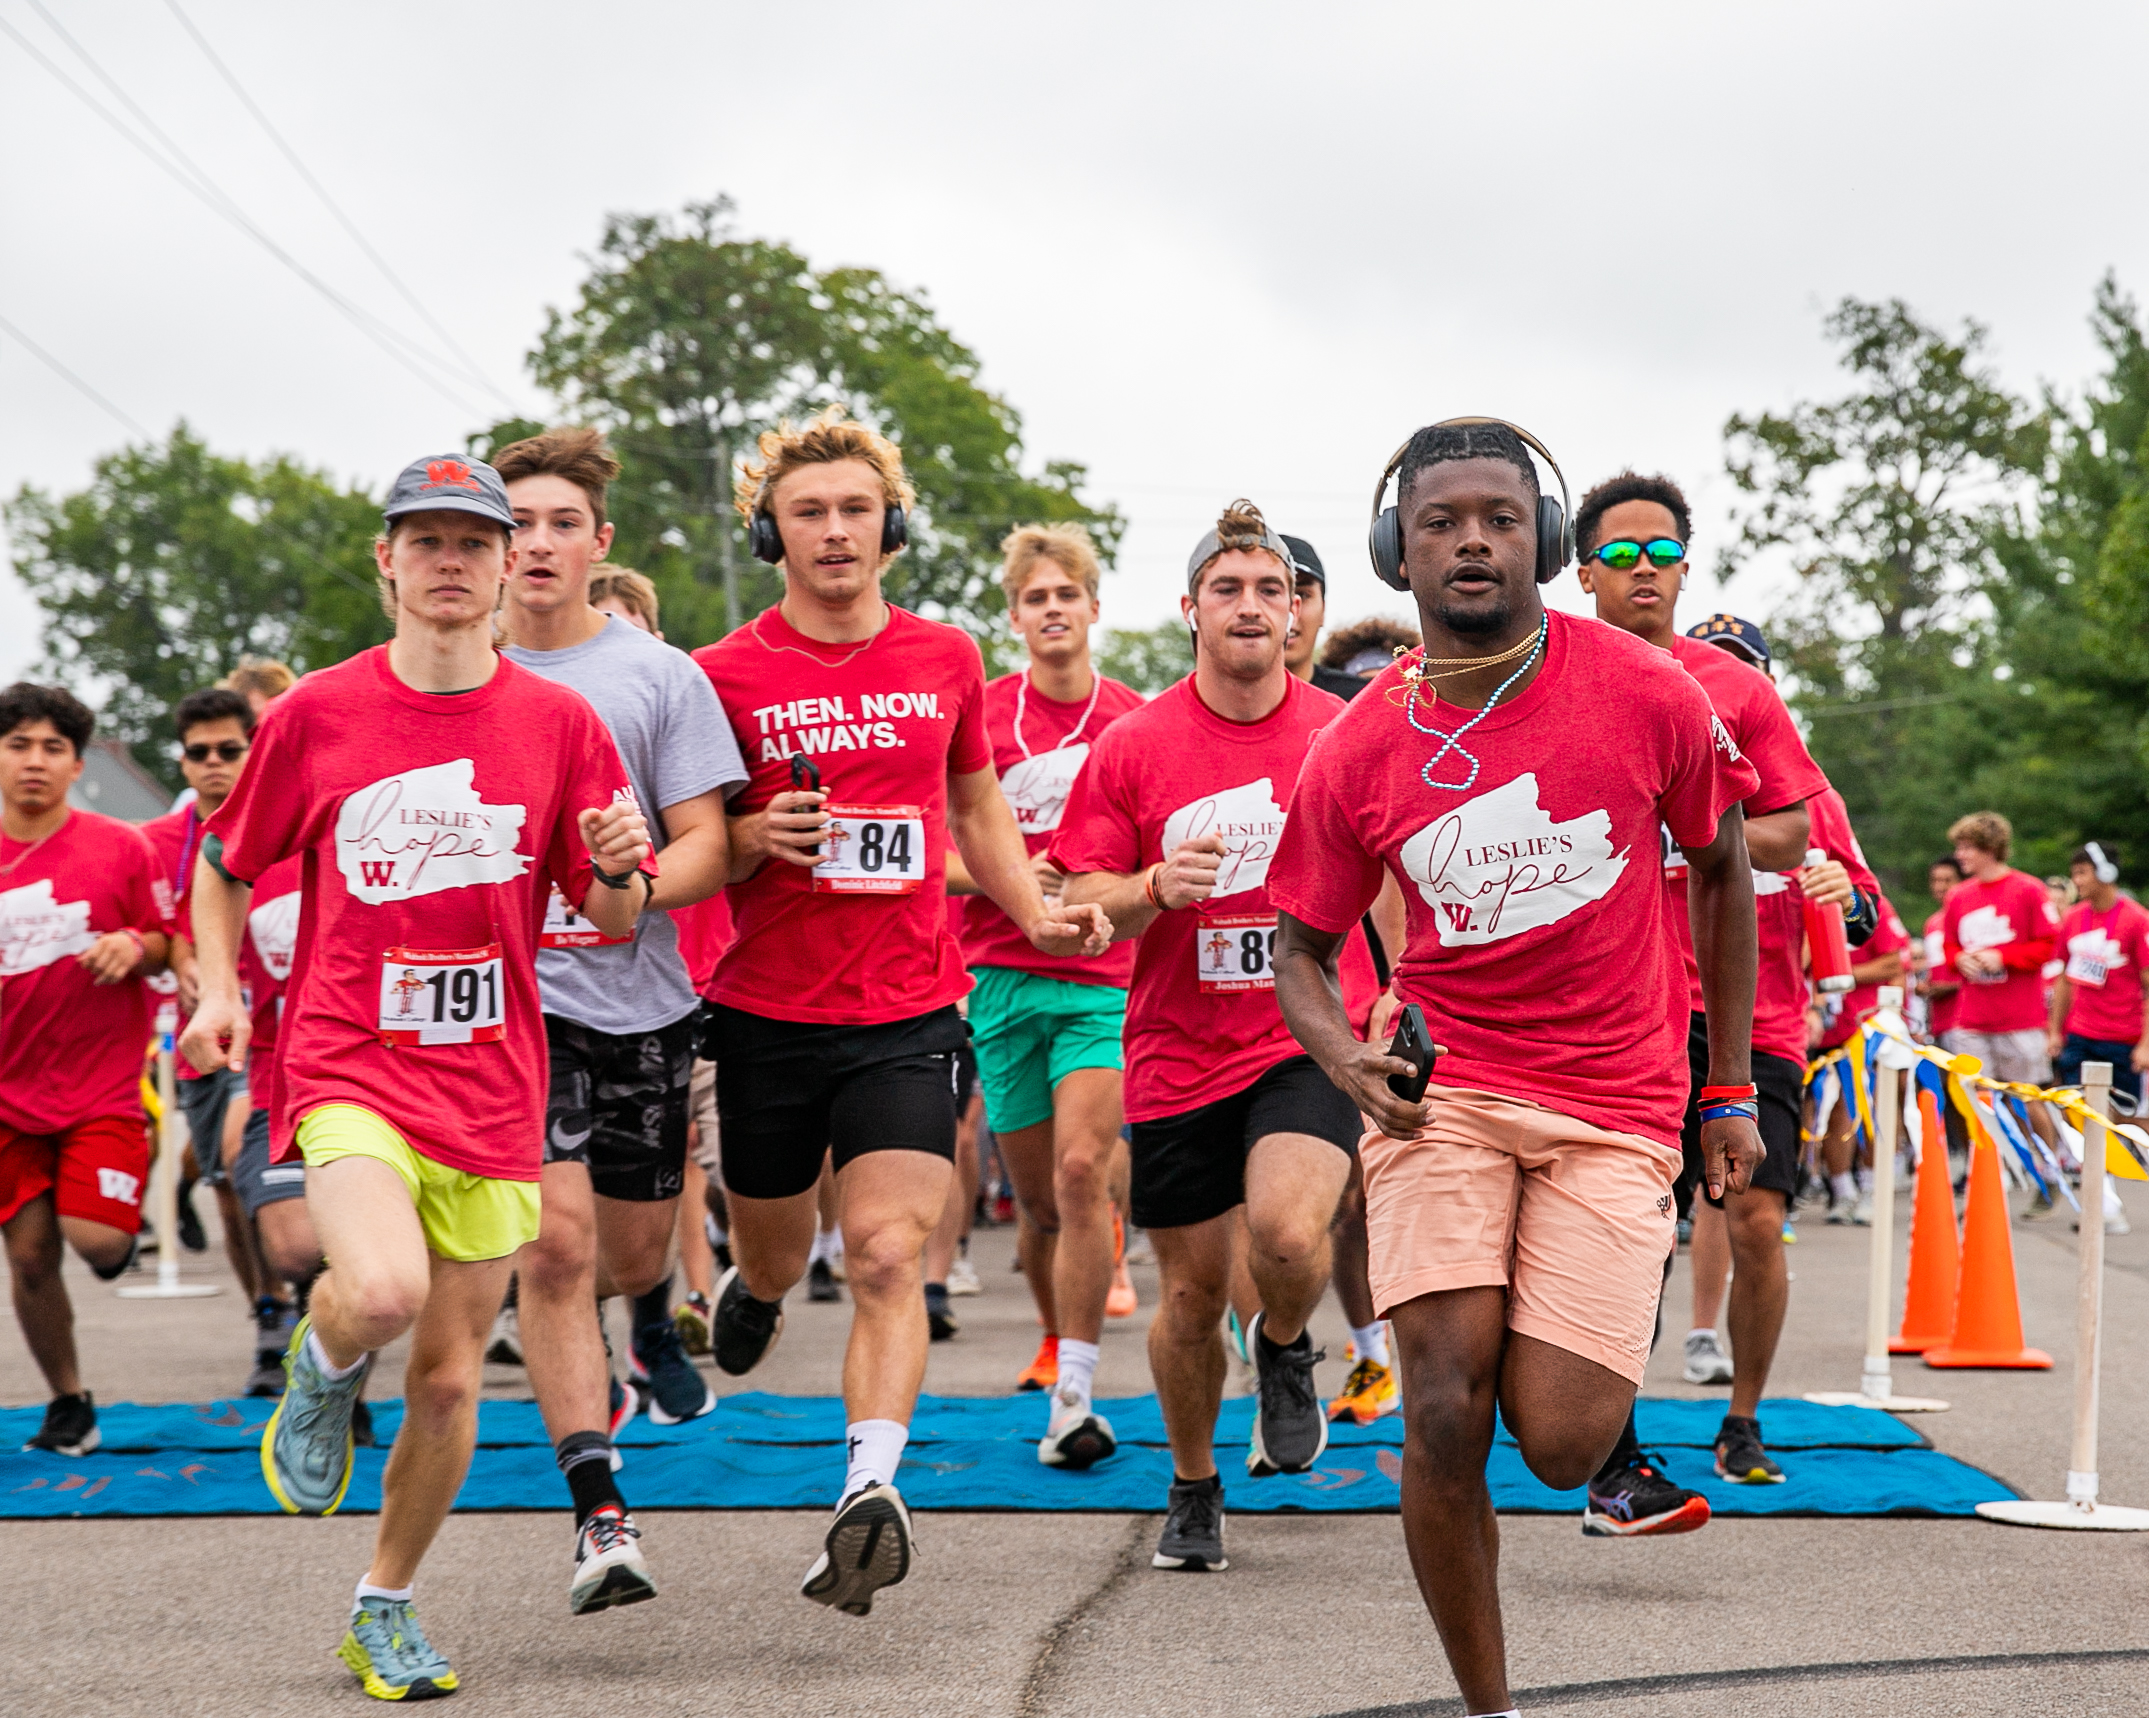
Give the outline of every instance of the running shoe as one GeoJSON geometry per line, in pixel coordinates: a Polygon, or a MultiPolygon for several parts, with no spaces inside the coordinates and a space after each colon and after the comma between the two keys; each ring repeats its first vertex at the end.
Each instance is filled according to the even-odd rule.
{"type": "Polygon", "coordinates": [[[637,1383],[645,1387],[647,1411],[652,1423],[662,1426],[681,1423],[709,1413],[716,1405],[716,1397],[687,1355],[676,1325],[669,1320],[634,1332],[630,1344],[630,1367],[637,1383]]]}
{"type": "Polygon", "coordinates": [[[1673,1485],[1663,1474],[1657,1459],[1645,1454],[1637,1464],[1591,1479],[1581,1526],[1585,1535],[1622,1537],[1685,1533],[1705,1526],[1710,1517],[1709,1505],[1703,1495],[1673,1485]]]}
{"type": "Polygon", "coordinates": [[[933,1342],[946,1342],[959,1334],[960,1325],[948,1306],[948,1294],[944,1284],[927,1285],[925,1299],[929,1329],[929,1340],[933,1342]]]}
{"type": "Polygon", "coordinates": [[[1167,1516],[1151,1563],[1154,1568],[1194,1572],[1221,1572],[1229,1567],[1223,1544],[1225,1513],[1220,1475],[1197,1481],[1174,1480],[1169,1488],[1167,1516]]]}
{"type": "Polygon", "coordinates": [[[1359,1359],[1353,1367],[1342,1392],[1327,1405],[1327,1418],[1332,1422],[1349,1422],[1363,1426],[1400,1409],[1400,1396],[1394,1372],[1390,1367],[1369,1359],[1359,1359]]]}
{"type": "Polygon", "coordinates": [[[257,1300],[255,1311],[257,1342],[253,1369],[247,1379],[243,1394],[248,1398],[273,1399],[282,1395],[285,1386],[283,1355],[299,1316],[295,1307],[265,1296],[257,1300]]]}
{"type": "MultiPolygon", "coordinates": [[[[619,1434],[636,1415],[641,1405],[639,1393],[623,1386],[617,1376],[608,1378],[608,1437],[616,1444],[619,1434]]],[[[619,1464],[616,1447],[612,1470],[617,1471],[619,1464]]]]}
{"type": "Polygon", "coordinates": [[[982,1284],[974,1267],[968,1257],[961,1257],[954,1262],[948,1274],[947,1286],[950,1297],[972,1296],[982,1294],[982,1284]]]}
{"type": "Polygon", "coordinates": [[[847,1272],[844,1253],[839,1234],[835,1248],[827,1257],[827,1263],[830,1275],[838,1283],[847,1282],[847,1272]]]}
{"type": "Polygon", "coordinates": [[[1872,1225],[1873,1215],[1872,1197],[1870,1193],[1860,1193],[1852,1206],[1849,1220],[1852,1225],[1867,1227],[1872,1225]]]}
{"type": "Polygon", "coordinates": [[[808,1274],[808,1298],[810,1302],[827,1303],[841,1301],[842,1295],[831,1266],[825,1258],[816,1258],[810,1264],[808,1274]]]}
{"type": "Polygon", "coordinates": [[[2055,1208],[2054,1201],[2048,1188],[2040,1186],[2023,1214],[2023,1220],[2030,1221],[2039,1220],[2050,1216],[2055,1208]]]}
{"type": "Polygon", "coordinates": [[[1733,1483],[1746,1484],[1783,1484],[1786,1477],[1782,1467],[1768,1455],[1762,1443],[1758,1419],[1726,1415],[1715,1443],[1715,1466],[1719,1476],[1733,1483]]]}
{"type": "Polygon", "coordinates": [[[710,1334],[713,1312],[709,1297],[698,1291],[690,1291],[673,1313],[673,1322],[683,1349],[689,1356],[704,1356],[710,1354],[710,1334]]]}
{"type": "Polygon", "coordinates": [[[1828,1226],[1847,1226],[1853,1222],[1854,1201],[1836,1200],[1829,1205],[1825,1220],[1828,1226]]]}
{"type": "Polygon", "coordinates": [[[285,1379],[282,1354],[278,1351],[264,1348],[256,1351],[253,1367],[246,1380],[242,1393],[243,1397],[250,1399],[275,1399],[283,1394],[285,1379]]]}
{"type": "Polygon", "coordinates": [[[495,1318],[484,1355],[485,1361],[492,1364],[510,1366],[522,1366],[524,1362],[519,1335],[519,1316],[517,1306],[511,1304],[503,1307],[495,1318]]]}
{"type": "Polygon", "coordinates": [[[39,1450],[71,1456],[85,1456],[96,1451],[101,1445],[101,1432],[98,1427],[92,1393],[85,1391],[78,1394],[56,1396],[48,1404],[39,1432],[22,1447],[25,1453],[39,1450]]]}
{"type": "Polygon", "coordinates": [[[1733,1364],[1723,1350],[1716,1332],[1712,1330],[1693,1330],[1686,1335],[1684,1346],[1684,1378],[1687,1383],[1695,1385],[1730,1385],[1734,1380],[1733,1364]]]}
{"type": "Polygon", "coordinates": [[[177,1204],[177,1234],[183,1250],[197,1254],[205,1253],[208,1246],[208,1238],[200,1217],[194,1206],[192,1195],[197,1182],[189,1180],[181,1182],[177,1204]]]}
{"type": "Polygon", "coordinates": [[[783,1328],[782,1302],[762,1302],[751,1295],[735,1266],[718,1281],[711,1337],[713,1354],[719,1367],[729,1375],[740,1376],[750,1372],[773,1348],[783,1328]]]}
{"type": "Polygon", "coordinates": [[[1110,1457],[1117,1448],[1111,1424],[1070,1387],[1056,1392],[1046,1434],[1038,1444],[1038,1458],[1043,1465],[1085,1470],[1110,1457]]]}
{"type": "Polygon", "coordinates": [[[370,1596],[355,1602],[349,1628],[337,1652],[367,1694],[379,1700],[429,1699],[455,1693],[459,1681],[445,1659],[431,1647],[419,1624],[411,1601],[370,1596]]]}
{"type": "Polygon", "coordinates": [[[908,1573],[913,1554],[910,1516],[895,1487],[872,1481],[842,1501],[824,1540],[823,1550],[799,1589],[804,1597],[858,1618],[869,1614],[877,1591],[901,1582],[908,1573]]]}
{"type": "Polygon", "coordinates": [[[576,1566],[570,1589],[570,1613],[580,1615],[655,1598],[658,1590],[640,1551],[638,1527],[622,1505],[607,1502],[594,1511],[577,1532],[575,1551],[576,1566]]]}
{"type": "Polygon", "coordinates": [[[1245,1329],[1241,1324],[1235,1308],[1227,1308],[1224,1321],[1227,1346],[1231,1357],[1246,1365],[1251,1364],[1245,1329]]]}
{"type": "Polygon", "coordinates": [[[1134,1316],[1139,1311],[1139,1299],[1123,1259],[1115,1268],[1105,1307],[1106,1317],[1113,1319],[1126,1319],[1134,1316]]]}
{"type": "Polygon", "coordinates": [[[1678,1220],[1675,1226],[1675,1245],[1683,1247],[1691,1243],[1693,1228],[1692,1218],[1683,1218],[1678,1220]]]}
{"type": "Polygon", "coordinates": [[[1128,1231],[1130,1237],[1125,1250],[1125,1262],[1131,1265],[1153,1265],[1155,1261],[1154,1249],[1145,1230],[1135,1228],[1128,1231]]]}
{"type": "Polygon", "coordinates": [[[362,1393],[368,1369],[363,1363],[341,1379],[330,1379],[314,1358],[308,1339],[311,1329],[310,1315],[296,1326],[285,1359],[287,1386],[264,1430],[260,1448],[263,1473],[270,1490],[286,1513],[324,1516],[333,1513],[345,1497],[353,1470],[352,1406],[362,1393]]]}
{"type": "Polygon", "coordinates": [[[370,1406],[362,1396],[352,1403],[352,1436],[355,1447],[371,1448],[376,1447],[376,1438],[370,1406]]]}
{"type": "Polygon", "coordinates": [[[1325,1355],[1313,1348],[1309,1331],[1280,1349],[1263,1338],[1265,1315],[1257,1313],[1247,1330],[1246,1345],[1255,1357],[1258,1401],[1247,1458],[1247,1471],[1253,1478],[1308,1470],[1325,1450],[1329,1425],[1315,1387],[1314,1367],[1325,1355]]]}
{"type": "Polygon", "coordinates": [[[1025,1392],[1039,1392],[1052,1389],[1056,1386],[1058,1377],[1058,1337],[1053,1333],[1042,1337],[1036,1356],[1017,1378],[1017,1390],[1025,1392]]]}

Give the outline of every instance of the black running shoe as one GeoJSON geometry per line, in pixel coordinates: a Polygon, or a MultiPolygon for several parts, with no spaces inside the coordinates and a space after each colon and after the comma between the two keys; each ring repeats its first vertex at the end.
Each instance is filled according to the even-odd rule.
{"type": "Polygon", "coordinates": [[[186,1251],[197,1254],[205,1252],[208,1246],[208,1237],[199,1216],[194,1207],[192,1195],[197,1182],[185,1179],[180,1185],[177,1203],[177,1225],[179,1242],[186,1251]]]}
{"type": "Polygon", "coordinates": [[[711,1411],[717,1403],[714,1395],[686,1353],[676,1325],[668,1320],[634,1331],[631,1349],[638,1384],[647,1384],[647,1412],[653,1424],[670,1425],[697,1418],[711,1411]]]}
{"type": "Polygon", "coordinates": [[[1265,1315],[1257,1313],[1247,1333],[1246,1346],[1257,1373],[1258,1404],[1246,1465],[1252,1478],[1307,1470],[1327,1447],[1328,1422],[1315,1385],[1314,1367],[1326,1354],[1313,1348],[1306,1330],[1293,1343],[1280,1348],[1265,1339],[1265,1315]]]}
{"type": "Polygon", "coordinates": [[[1786,1477],[1781,1466],[1769,1456],[1762,1442],[1758,1419],[1727,1415],[1722,1423],[1714,1449],[1716,1471],[1720,1477],[1738,1484],[1782,1484],[1786,1477]]]}
{"type": "Polygon", "coordinates": [[[369,1405],[362,1397],[352,1403],[351,1418],[351,1433],[354,1447],[375,1448],[376,1438],[369,1405]]]}
{"type": "Polygon", "coordinates": [[[40,1430],[23,1448],[25,1452],[40,1450],[72,1456],[86,1456],[99,1448],[101,1440],[91,1393],[86,1391],[76,1395],[57,1396],[48,1404],[40,1430]]]}
{"type": "Polygon", "coordinates": [[[935,1342],[949,1341],[960,1332],[960,1325],[949,1308],[947,1291],[944,1284],[928,1284],[925,1291],[930,1341],[935,1342]]]}
{"type": "Polygon", "coordinates": [[[762,1302],[751,1295],[735,1266],[719,1280],[711,1334],[712,1351],[719,1367],[729,1375],[741,1376],[751,1371],[775,1345],[783,1325],[782,1302],[762,1302]]]}
{"type": "Polygon", "coordinates": [[[1225,1511],[1220,1475],[1197,1481],[1173,1480],[1169,1490],[1168,1513],[1151,1563],[1154,1568],[1195,1572],[1219,1572],[1228,1568],[1223,1541],[1225,1511]]]}
{"type": "Polygon", "coordinates": [[[864,1617],[870,1612],[875,1594],[882,1588],[901,1582],[907,1575],[913,1555],[910,1516],[896,1488],[873,1481],[843,1500],[825,1537],[823,1551],[801,1584],[801,1595],[852,1616],[864,1617]]]}
{"type": "Polygon", "coordinates": [[[257,1300],[254,1315],[257,1331],[257,1344],[254,1364],[243,1393],[247,1398],[272,1399],[281,1397],[285,1390],[284,1356],[299,1316],[296,1308],[265,1295],[257,1300]]]}
{"type": "Polygon", "coordinates": [[[830,1303],[840,1301],[842,1296],[831,1268],[826,1259],[816,1258],[811,1263],[808,1274],[808,1301],[819,1303],[830,1303]]]}
{"type": "Polygon", "coordinates": [[[1654,1458],[1644,1454],[1637,1463],[1591,1479],[1581,1527],[1586,1535],[1619,1537],[1676,1534],[1695,1530],[1707,1524],[1711,1513],[1705,1497],[1670,1483],[1654,1458]]]}

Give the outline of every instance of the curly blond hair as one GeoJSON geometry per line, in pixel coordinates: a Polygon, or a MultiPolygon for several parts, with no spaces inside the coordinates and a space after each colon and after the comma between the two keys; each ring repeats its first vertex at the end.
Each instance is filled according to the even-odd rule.
{"type": "Polygon", "coordinates": [[[874,469],[881,481],[884,504],[909,510],[915,503],[915,492],[905,474],[901,452],[895,443],[869,427],[850,419],[843,405],[829,406],[802,427],[786,421],[757,437],[758,461],[745,461],[734,483],[734,505],[741,517],[749,520],[766,505],[772,490],[785,476],[812,465],[860,459],[874,469]]]}
{"type": "Polygon", "coordinates": [[[1024,524],[1015,529],[999,544],[1003,558],[1002,589],[1012,607],[1039,562],[1052,563],[1082,584],[1093,603],[1099,598],[1101,569],[1089,531],[1078,522],[1024,524]]]}
{"type": "Polygon", "coordinates": [[[2003,862],[2010,856],[2012,829],[2009,820],[2002,814],[1990,810],[1974,812],[1956,820],[1947,831],[1948,841],[1976,848],[2003,862]]]}

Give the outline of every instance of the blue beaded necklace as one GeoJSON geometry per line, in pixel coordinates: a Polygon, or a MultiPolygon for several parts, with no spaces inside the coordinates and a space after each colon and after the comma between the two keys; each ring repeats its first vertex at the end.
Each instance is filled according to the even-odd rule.
{"type": "Polygon", "coordinates": [[[1542,619],[1530,652],[1512,674],[1497,688],[1485,704],[1451,735],[1419,721],[1415,706],[1422,676],[1412,676],[1405,706],[1406,717],[1415,731],[1443,742],[1421,769],[1421,777],[1429,788],[1461,792],[1471,789],[1481,772],[1481,761],[1462,744],[1463,738],[1491,713],[1511,687],[1528,673],[1546,647],[1549,617],[1542,619]],[[1452,751],[1469,764],[1468,774],[1461,782],[1435,781],[1432,771],[1452,751]]]}

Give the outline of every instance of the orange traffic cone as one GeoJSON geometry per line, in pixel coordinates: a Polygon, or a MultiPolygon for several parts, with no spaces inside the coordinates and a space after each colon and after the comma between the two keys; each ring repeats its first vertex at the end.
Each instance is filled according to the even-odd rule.
{"type": "Polygon", "coordinates": [[[1952,1334],[1944,1346],[1926,1350],[1922,1359],[1928,1367],[2045,1369],[2053,1365],[2049,1355],[2024,1345],[2010,1234],[2010,1214],[1996,1146],[1980,1121],[1974,1129],[1958,1292],[1952,1334]]]}
{"type": "Polygon", "coordinates": [[[1960,1268],[1960,1245],[1950,1175],[1946,1136],[1932,1091],[1920,1087],[1916,1095],[1921,1119],[1920,1152],[1909,1246],[1908,1278],[1901,1329],[1888,1343],[1890,1354],[1914,1354],[1947,1344],[1953,1324],[1960,1268]]]}

